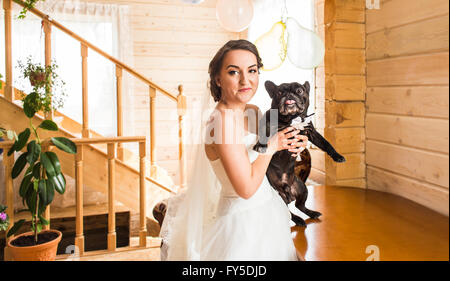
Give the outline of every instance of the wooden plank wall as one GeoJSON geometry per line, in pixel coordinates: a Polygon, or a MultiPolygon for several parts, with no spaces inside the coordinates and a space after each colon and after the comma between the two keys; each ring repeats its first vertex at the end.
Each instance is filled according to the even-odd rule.
{"type": "MultiPolygon", "coordinates": [[[[134,68],[143,75],[174,94],[178,94],[177,85],[182,84],[184,88],[184,93],[187,97],[188,114],[185,118],[185,133],[190,131],[189,125],[196,123],[191,114],[197,110],[202,95],[209,94],[207,86],[209,62],[220,47],[229,40],[242,38],[243,34],[228,32],[221,27],[216,19],[216,0],[206,0],[199,5],[186,4],[179,0],[83,0],[85,1],[124,4],[130,7],[130,20],[133,45],[134,68]]],[[[157,94],[156,105],[156,122],[157,151],[156,160],[158,165],[166,169],[176,184],[179,184],[178,135],[178,120],[176,108],[176,103],[165,97],[161,94],[157,94]]],[[[149,91],[146,85],[135,80],[132,113],[134,117],[134,135],[146,135],[149,139],[149,91]]],[[[189,161],[193,156],[189,145],[187,151],[189,172],[189,161]]]]}
{"type": "MultiPolygon", "coordinates": [[[[315,126],[317,131],[324,135],[325,119],[325,80],[324,63],[315,68],[315,111],[315,126]]],[[[320,184],[325,184],[325,153],[317,148],[311,148],[309,150],[312,160],[312,166],[309,178],[320,184]]],[[[326,0],[316,0],[314,4],[315,20],[315,31],[325,43],[324,7],[326,0]]]]}
{"type": "MultiPolygon", "coordinates": [[[[339,185],[366,188],[365,147],[365,131],[364,127],[365,109],[364,103],[365,99],[365,75],[366,71],[365,58],[365,1],[357,0],[326,0],[317,2],[316,11],[319,27],[323,21],[323,28],[319,28],[318,33],[324,37],[326,53],[323,67],[317,68],[316,75],[318,83],[317,96],[319,127],[323,126],[325,138],[334,146],[336,150],[346,158],[346,163],[336,163],[327,154],[320,160],[318,169],[324,172],[326,185],[339,185]]],[[[322,152],[316,154],[322,155],[322,152]]]]}
{"type": "Polygon", "coordinates": [[[366,10],[367,99],[366,104],[366,148],[367,188],[394,193],[419,203],[448,216],[449,208],[449,47],[449,3],[445,0],[387,0],[381,2],[380,9],[366,10]]]}

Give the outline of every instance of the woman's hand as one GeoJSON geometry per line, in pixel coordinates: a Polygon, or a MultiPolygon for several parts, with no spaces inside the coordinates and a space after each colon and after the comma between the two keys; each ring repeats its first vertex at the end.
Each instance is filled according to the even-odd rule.
{"type": "Polygon", "coordinates": [[[308,137],[304,135],[297,134],[295,137],[296,138],[296,142],[295,142],[290,145],[291,147],[289,150],[289,152],[293,152],[292,157],[297,157],[298,153],[299,153],[305,149],[307,145],[308,139],[308,137]]]}
{"type": "Polygon", "coordinates": [[[297,156],[297,153],[303,150],[301,147],[306,147],[308,139],[307,137],[299,134],[300,130],[296,130],[292,127],[288,127],[278,132],[269,139],[267,153],[272,154],[272,156],[275,152],[286,149],[293,153],[292,157],[297,156]],[[289,138],[294,137],[293,140],[289,138]]]}

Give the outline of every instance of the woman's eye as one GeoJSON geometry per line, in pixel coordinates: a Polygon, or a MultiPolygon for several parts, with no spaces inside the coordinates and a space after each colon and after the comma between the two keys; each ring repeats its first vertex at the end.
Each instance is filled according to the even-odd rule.
{"type": "Polygon", "coordinates": [[[259,72],[255,69],[252,69],[248,72],[252,73],[256,73],[259,72]]]}
{"type": "Polygon", "coordinates": [[[238,71],[235,71],[234,70],[227,72],[231,75],[234,75],[238,73],[238,71]]]}

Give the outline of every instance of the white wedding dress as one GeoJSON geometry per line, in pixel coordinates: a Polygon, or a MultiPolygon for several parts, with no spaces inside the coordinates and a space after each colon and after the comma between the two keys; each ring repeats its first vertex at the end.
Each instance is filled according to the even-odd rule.
{"type": "MultiPolygon", "coordinates": [[[[298,260],[295,247],[290,230],[290,221],[291,215],[287,206],[277,192],[273,189],[265,176],[261,185],[252,197],[248,199],[241,198],[236,193],[225,171],[220,159],[209,161],[222,186],[217,211],[211,222],[204,226],[200,255],[200,260],[298,260]]],[[[243,142],[246,146],[250,162],[254,161],[259,153],[251,149],[257,140],[257,135],[251,133],[243,138],[243,142]]]]}

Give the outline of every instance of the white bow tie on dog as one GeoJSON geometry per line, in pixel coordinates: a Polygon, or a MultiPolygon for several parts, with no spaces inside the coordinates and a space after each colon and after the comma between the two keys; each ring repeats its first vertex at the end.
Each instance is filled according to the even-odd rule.
{"type": "MultiPolygon", "coordinates": [[[[304,130],[305,127],[311,122],[313,113],[305,118],[303,122],[301,117],[298,117],[292,120],[291,123],[291,127],[293,127],[299,130],[304,130]]],[[[302,160],[300,155],[301,153],[305,148],[306,147],[301,147],[300,150],[297,155],[296,161],[300,162],[302,160]]],[[[311,147],[308,141],[307,148],[311,147]]]]}

